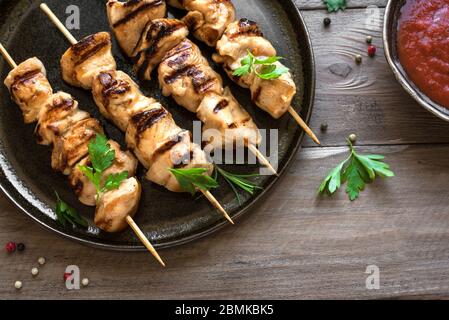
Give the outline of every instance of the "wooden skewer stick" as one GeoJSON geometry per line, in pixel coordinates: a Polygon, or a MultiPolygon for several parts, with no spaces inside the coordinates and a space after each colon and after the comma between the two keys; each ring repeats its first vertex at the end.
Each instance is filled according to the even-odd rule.
{"type": "Polygon", "coordinates": [[[278,174],[277,172],[272,166],[268,160],[258,149],[255,145],[251,144],[249,144],[248,147],[249,150],[258,158],[260,162],[270,170],[273,174],[278,176],[278,174]]]}
{"type": "Polygon", "coordinates": [[[207,199],[219,210],[230,223],[234,225],[235,224],[231,217],[229,215],[224,209],[221,205],[212,194],[208,191],[200,190],[207,199]]]}
{"type": "MultiPolygon", "coordinates": [[[[134,231],[139,238],[152,255],[159,261],[161,265],[165,267],[165,264],[157,252],[134,221],[132,217],[128,216],[127,215],[126,220],[127,222],[134,231]]],[[[2,44],[0,42],[0,51],[2,55],[8,63],[13,69],[17,67],[16,63],[9,54],[2,44]]]]}
{"type": "Polygon", "coordinates": [[[128,216],[127,215],[126,219],[129,225],[133,230],[138,237],[148,250],[156,259],[164,268],[166,266],[164,262],[159,255],[147,238],[135,222],[132,217],[128,216]]]}
{"type": "Polygon", "coordinates": [[[41,10],[44,11],[49,18],[58,29],[59,29],[72,45],[76,44],[78,42],[74,36],[70,33],[62,23],[56,16],[48,6],[46,3],[41,3],[40,6],[41,10]]]}
{"type": "Polygon", "coordinates": [[[321,145],[320,141],[319,140],[313,132],[300,116],[293,108],[293,107],[290,106],[289,111],[288,109],[289,112],[301,127],[306,133],[308,135],[312,138],[313,141],[319,145],[321,145]]]}
{"type": "MultiPolygon", "coordinates": [[[[40,7],[47,15],[49,18],[68,40],[72,45],[76,44],[78,41],[73,36],[66,28],[48,6],[43,2],[40,7]]],[[[230,223],[235,224],[231,218],[221,205],[212,194],[208,191],[201,191],[206,197],[224,216],[230,223]]],[[[149,242],[147,243],[151,246],[149,242]]],[[[148,245],[144,243],[146,246],[148,245]]],[[[156,259],[159,259],[156,257],[155,255],[156,259]]]]}
{"type": "Polygon", "coordinates": [[[17,65],[10,55],[9,54],[2,44],[0,42],[0,51],[5,60],[7,61],[11,68],[13,68],[13,69],[17,67],[17,65]]]}

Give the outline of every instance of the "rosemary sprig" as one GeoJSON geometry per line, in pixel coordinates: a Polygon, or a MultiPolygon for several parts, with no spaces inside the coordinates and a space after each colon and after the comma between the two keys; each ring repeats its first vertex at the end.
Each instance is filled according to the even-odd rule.
{"type": "Polygon", "coordinates": [[[255,185],[255,184],[248,180],[248,178],[257,177],[261,175],[255,174],[246,175],[234,174],[226,171],[216,166],[216,170],[225,180],[228,183],[235,194],[240,205],[241,203],[241,199],[237,189],[241,189],[251,195],[253,195],[258,190],[262,190],[263,188],[259,186],[255,185]]]}

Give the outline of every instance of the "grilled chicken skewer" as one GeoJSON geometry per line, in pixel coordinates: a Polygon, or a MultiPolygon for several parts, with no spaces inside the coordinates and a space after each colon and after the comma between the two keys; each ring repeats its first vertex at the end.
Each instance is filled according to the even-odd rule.
{"type": "MultiPolygon", "coordinates": [[[[126,132],[126,138],[128,145],[134,152],[141,163],[148,169],[146,178],[174,192],[185,192],[169,168],[205,168],[209,176],[213,173],[213,165],[208,160],[206,155],[199,146],[191,142],[191,132],[179,128],[168,111],[154,99],[144,96],[131,78],[121,71],[117,71],[115,61],[112,55],[110,37],[108,33],[102,32],[85,38],[78,43],[72,36],[67,36],[72,45],[63,56],[61,60],[61,66],[64,80],[72,85],[93,90],[94,99],[103,115],[115,123],[121,130],[126,132]]],[[[200,190],[206,197],[224,216],[233,225],[233,221],[224,209],[209,191],[200,190]]],[[[65,35],[70,34],[46,5],[41,3],[42,9],[65,35]]]]}
{"type": "Polygon", "coordinates": [[[102,134],[103,130],[98,121],[85,112],[78,108],[78,102],[65,92],[54,92],[46,76],[46,69],[38,58],[31,58],[17,65],[2,45],[0,43],[0,52],[13,70],[9,74],[5,80],[5,84],[10,92],[14,101],[18,104],[22,111],[25,123],[38,122],[36,130],[39,145],[53,145],[52,162],[52,168],[68,176],[70,182],[81,203],[90,206],[96,206],[95,223],[99,228],[107,232],[118,232],[124,230],[128,224],[137,232],[150,251],[161,264],[166,266],[158,254],[136,225],[133,218],[137,210],[141,194],[141,185],[134,176],[136,171],[137,161],[131,153],[122,151],[117,143],[111,139],[108,143],[115,152],[116,157],[111,167],[104,172],[103,179],[112,174],[127,171],[130,177],[123,182],[118,189],[105,192],[101,197],[97,199],[97,192],[95,187],[79,169],[79,165],[87,165],[90,161],[88,146],[89,142],[98,134],[102,134]]]}
{"type": "MultiPolygon", "coordinates": [[[[211,148],[220,148],[237,145],[247,146],[251,152],[255,154],[262,164],[268,168],[273,174],[278,174],[266,158],[256,147],[261,141],[261,137],[257,127],[249,114],[243,108],[232,95],[229,89],[224,90],[221,77],[210,67],[207,61],[202,55],[198,47],[186,39],[189,32],[186,24],[179,20],[160,18],[161,12],[154,13],[152,17],[142,14],[137,14],[144,1],[122,2],[111,0],[106,5],[110,25],[124,52],[135,60],[135,70],[140,78],[150,80],[152,71],[161,63],[159,70],[159,80],[165,96],[171,95],[178,104],[197,114],[198,118],[205,123],[204,130],[214,129],[221,133],[219,141],[213,137],[215,144],[208,141],[211,148]],[[131,25],[126,28],[117,28],[116,20],[128,21],[128,24],[141,25],[148,22],[144,28],[133,30],[131,25]],[[132,42],[125,38],[125,34],[140,34],[140,40],[132,42]],[[131,7],[135,6],[134,12],[127,9],[126,5],[131,7]],[[168,57],[172,58],[165,64],[168,57]],[[168,66],[165,70],[162,66],[168,66]]],[[[223,32],[227,24],[223,23],[223,32]]],[[[200,30],[207,30],[206,26],[200,30]]],[[[217,32],[217,39],[221,32],[217,32]]]]}
{"type": "MultiPolygon", "coordinates": [[[[297,91],[295,82],[293,80],[291,73],[286,73],[277,79],[265,80],[258,77],[253,73],[242,77],[233,76],[234,71],[241,66],[242,59],[246,57],[249,49],[253,55],[260,58],[276,56],[276,50],[268,40],[264,38],[262,33],[256,23],[245,19],[235,21],[235,9],[230,0],[168,0],[169,5],[189,11],[182,20],[189,26],[196,38],[215,48],[218,53],[213,56],[214,61],[223,65],[230,78],[241,86],[250,89],[254,103],[263,110],[270,114],[273,118],[278,119],[288,111],[310,137],[319,145],[320,141],[291,105],[292,100],[297,91]]],[[[275,62],[278,67],[284,66],[279,62],[275,62]]]]}

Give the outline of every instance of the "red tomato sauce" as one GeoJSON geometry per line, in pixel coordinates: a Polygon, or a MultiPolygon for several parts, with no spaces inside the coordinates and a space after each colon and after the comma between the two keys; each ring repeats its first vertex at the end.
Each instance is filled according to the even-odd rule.
{"type": "Polygon", "coordinates": [[[402,65],[411,79],[429,98],[442,105],[449,108],[449,0],[407,0],[406,4],[402,7],[398,30],[398,41],[397,45],[400,60],[402,65]]]}

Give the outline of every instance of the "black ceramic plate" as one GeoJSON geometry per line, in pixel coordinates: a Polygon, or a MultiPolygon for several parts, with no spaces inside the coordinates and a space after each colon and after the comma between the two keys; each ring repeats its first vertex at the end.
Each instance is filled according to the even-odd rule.
{"type": "MultiPolygon", "coordinates": [[[[2,85],[0,89],[0,182],[3,192],[24,212],[40,224],[61,235],[84,243],[109,249],[128,250],[142,250],[140,242],[130,230],[117,234],[108,234],[100,231],[91,223],[94,210],[80,204],[68,186],[66,178],[52,171],[50,164],[50,149],[36,144],[33,138],[34,126],[24,126],[19,108],[10,99],[7,89],[2,85]],[[55,221],[53,210],[55,203],[54,189],[58,191],[62,198],[75,207],[91,224],[88,230],[81,229],[63,228],[55,221]]],[[[89,92],[66,85],[60,77],[59,59],[69,45],[65,39],[38,8],[41,1],[27,0],[0,0],[0,40],[18,63],[34,55],[42,60],[47,69],[49,79],[55,90],[63,90],[75,96],[80,102],[80,106],[102,121],[109,136],[123,144],[123,134],[103,119],[97,110],[89,92]]],[[[234,0],[239,15],[259,22],[267,37],[273,41],[280,55],[286,58],[286,64],[292,69],[299,92],[293,106],[301,113],[304,119],[309,120],[313,103],[315,83],[313,54],[309,37],[301,16],[291,0],[234,0]]],[[[139,177],[143,184],[143,195],[136,221],[156,247],[161,248],[182,244],[208,234],[228,224],[216,210],[204,199],[194,199],[189,195],[171,193],[145,180],[144,170],[140,168],[139,177]]],[[[224,77],[237,98],[250,112],[261,129],[279,128],[279,173],[283,174],[300,146],[304,134],[291,117],[286,116],[277,122],[251,103],[248,92],[232,84],[224,77]]],[[[105,0],[47,0],[48,4],[61,19],[65,20],[67,5],[77,5],[81,11],[81,21],[80,30],[72,30],[77,39],[99,31],[109,31],[105,10],[105,0]]],[[[264,189],[252,197],[242,193],[242,204],[238,203],[231,189],[223,181],[219,190],[213,193],[235,220],[244,213],[266,193],[270,191],[278,177],[259,177],[256,183],[264,189]]],[[[191,129],[194,116],[174,103],[171,99],[162,97],[158,84],[154,82],[140,83],[145,94],[158,98],[173,114],[175,119],[182,127],[191,129]]],[[[119,68],[132,75],[132,67],[114,42],[114,52],[119,68]]],[[[258,167],[241,165],[226,167],[234,172],[257,173],[258,167]]],[[[3,61],[0,65],[1,80],[5,78],[10,69],[3,61]]],[[[211,57],[212,50],[201,45],[205,53],[211,57]]],[[[181,12],[170,9],[170,15],[180,16],[181,12]]]]}
{"type": "Polygon", "coordinates": [[[401,13],[401,8],[406,2],[406,0],[390,0],[387,6],[385,14],[383,35],[385,52],[387,60],[396,78],[406,91],[423,107],[435,115],[449,122],[449,109],[435,102],[422,92],[409,77],[400,62],[397,49],[397,39],[398,23],[401,13]]]}

